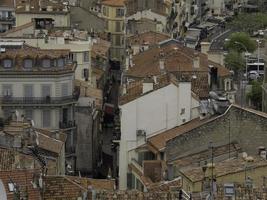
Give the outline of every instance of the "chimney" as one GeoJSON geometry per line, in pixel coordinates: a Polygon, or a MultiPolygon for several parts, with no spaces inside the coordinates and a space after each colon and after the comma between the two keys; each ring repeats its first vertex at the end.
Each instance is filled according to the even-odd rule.
{"type": "Polygon", "coordinates": [[[122,88],[123,86],[122,91],[122,95],[125,95],[127,93],[127,89],[126,84],[123,84],[122,88]]]}
{"type": "Polygon", "coordinates": [[[152,82],[143,82],[143,94],[148,92],[154,89],[154,83],[152,82]]]}
{"type": "Polygon", "coordinates": [[[53,11],[53,10],[52,6],[47,6],[47,11],[53,11]]]}
{"type": "Polygon", "coordinates": [[[196,69],[200,67],[200,58],[198,54],[194,54],[195,56],[193,59],[193,68],[196,69]]]}
{"type": "Polygon", "coordinates": [[[26,12],[30,11],[30,4],[27,3],[25,6],[25,11],[28,11],[26,12]]]}
{"type": "Polygon", "coordinates": [[[163,59],[160,59],[159,61],[160,71],[164,71],[165,69],[165,63],[163,59]]]}

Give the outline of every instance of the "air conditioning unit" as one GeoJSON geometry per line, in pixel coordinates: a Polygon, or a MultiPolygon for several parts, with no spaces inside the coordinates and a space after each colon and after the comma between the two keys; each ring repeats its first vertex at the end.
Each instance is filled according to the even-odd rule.
{"type": "Polygon", "coordinates": [[[145,130],[137,130],[136,133],[137,136],[146,136],[146,134],[145,130]]]}

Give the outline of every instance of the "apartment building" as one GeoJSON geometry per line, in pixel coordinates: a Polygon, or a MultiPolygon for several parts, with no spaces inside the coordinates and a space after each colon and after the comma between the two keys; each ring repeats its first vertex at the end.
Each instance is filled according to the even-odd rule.
{"type": "Polygon", "coordinates": [[[14,6],[15,1],[11,0],[2,0],[0,3],[0,32],[4,32],[12,28],[15,24],[15,16],[14,18],[15,4],[14,6]]]}
{"type": "Polygon", "coordinates": [[[124,86],[122,95],[120,97],[119,105],[121,112],[121,135],[119,155],[119,175],[120,179],[119,184],[119,188],[123,190],[127,189],[127,180],[128,182],[127,173],[129,174],[129,170],[128,165],[134,163],[140,155],[136,149],[143,146],[149,138],[167,130],[185,123],[199,116],[198,110],[199,106],[198,98],[191,92],[191,82],[178,82],[176,78],[171,74],[164,74],[137,81],[133,81],[124,86]]]}
{"type": "Polygon", "coordinates": [[[25,0],[23,1],[17,1],[16,4],[16,8],[15,12],[16,16],[16,26],[20,26],[29,23],[33,21],[36,29],[48,29],[54,27],[69,27],[70,25],[70,14],[68,5],[64,4],[63,3],[63,2],[58,0],[54,1],[44,0],[25,0]]]}
{"type": "Polygon", "coordinates": [[[111,41],[110,54],[110,58],[112,61],[116,61],[120,63],[125,59],[125,20],[126,8],[124,2],[124,0],[106,0],[102,2],[102,16],[106,21],[106,29],[105,31],[107,35],[109,41],[111,41]]]}
{"type": "Polygon", "coordinates": [[[21,117],[32,119],[35,127],[39,128],[43,128],[56,131],[60,129],[67,133],[66,148],[66,154],[69,154],[73,151],[76,127],[74,119],[74,106],[77,101],[77,93],[74,92],[74,76],[76,65],[68,59],[70,51],[68,50],[43,50],[23,44],[23,42],[2,42],[0,58],[1,66],[0,74],[1,114],[4,119],[9,118],[14,113],[21,117]]]}

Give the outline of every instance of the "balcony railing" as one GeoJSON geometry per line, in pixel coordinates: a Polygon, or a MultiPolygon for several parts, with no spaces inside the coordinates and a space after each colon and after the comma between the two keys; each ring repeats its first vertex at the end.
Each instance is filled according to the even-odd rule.
{"type": "Polygon", "coordinates": [[[66,129],[75,128],[76,127],[76,123],[73,119],[73,121],[69,120],[71,121],[65,122],[60,121],[59,124],[59,128],[62,129],[66,129]]]}
{"type": "Polygon", "coordinates": [[[0,17],[0,21],[4,22],[2,21],[7,22],[11,22],[15,21],[15,17],[11,16],[7,17],[2,17],[4,16],[0,17]]]}
{"type": "Polygon", "coordinates": [[[15,105],[16,104],[25,105],[25,104],[29,105],[33,104],[62,104],[71,103],[77,101],[77,97],[73,95],[69,96],[59,97],[49,97],[51,96],[43,97],[16,97],[8,96],[0,97],[0,102],[2,105],[9,104],[15,105]]]}

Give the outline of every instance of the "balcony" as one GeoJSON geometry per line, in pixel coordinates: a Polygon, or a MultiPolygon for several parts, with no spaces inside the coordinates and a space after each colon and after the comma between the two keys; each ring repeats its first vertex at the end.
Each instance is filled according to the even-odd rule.
{"type": "Polygon", "coordinates": [[[61,105],[74,103],[78,100],[77,96],[73,95],[69,96],[61,97],[49,97],[51,96],[43,97],[16,97],[8,96],[0,97],[0,103],[4,106],[12,106],[19,105],[19,106],[23,105],[27,106],[40,105],[61,105]]]}
{"type": "Polygon", "coordinates": [[[15,17],[11,16],[8,17],[0,16],[0,22],[12,23],[13,24],[15,20],[15,17]]]}
{"type": "Polygon", "coordinates": [[[76,128],[76,124],[75,120],[71,121],[71,120],[67,122],[64,122],[60,121],[59,124],[59,128],[62,129],[71,129],[76,128]]]}

